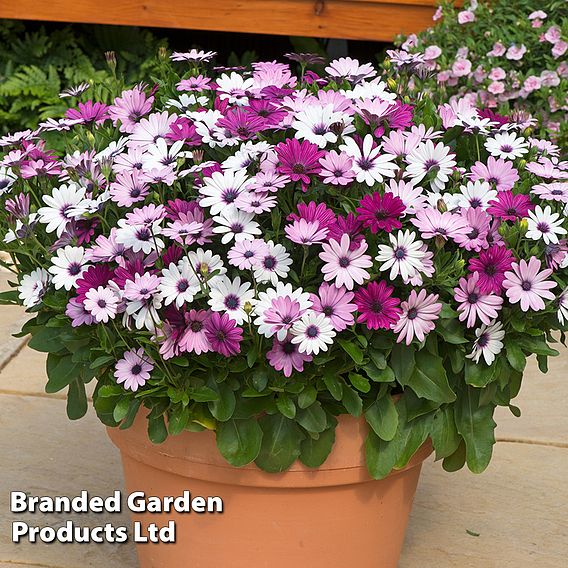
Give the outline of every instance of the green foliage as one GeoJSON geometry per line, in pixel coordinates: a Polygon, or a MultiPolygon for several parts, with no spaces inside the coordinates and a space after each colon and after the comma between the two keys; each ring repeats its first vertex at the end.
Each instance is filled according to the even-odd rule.
{"type": "Polygon", "coordinates": [[[29,27],[20,22],[2,21],[0,25],[0,41],[2,45],[0,52],[0,134],[36,127],[39,121],[52,117],[61,117],[69,106],[68,100],[59,98],[59,93],[66,88],[85,82],[92,84],[110,82],[114,76],[105,62],[104,51],[115,51],[118,63],[116,72],[129,83],[149,81],[157,68],[157,53],[160,46],[165,46],[165,40],[159,40],[147,31],[129,27],[105,26],[86,26],[80,31],[67,27],[48,32],[43,27],[34,31],[28,31],[29,27]]]}

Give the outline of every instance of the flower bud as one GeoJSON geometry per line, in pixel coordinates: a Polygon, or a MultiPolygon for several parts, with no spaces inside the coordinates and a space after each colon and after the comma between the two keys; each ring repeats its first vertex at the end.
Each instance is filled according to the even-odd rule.
{"type": "Polygon", "coordinates": [[[209,266],[206,264],[204,263],[200,265],[199,271],[202,276],[207,277],[209,274],[209,266]]]}
{"type": "Polygon", "coordinates": [[[166,47],[162,46],[161,45],[158,49],[158,57],[163,60],[167,59],[168,56],[166,47]]]}
{"type": "Polygon", "coordinates": [[[507,225],[508,224],[503,223],[499,226],[498,230],[499,234],[503,237],[506,237],[508,233],[509,229],[507,225]]]}
{"type": "Polygon", "coordinates": [[[437,249],[441,249],[444,247],[446,240],[441,235],[437,235],[435,238],[435,245],[437,249]]]}
{"type": "Polygon", "coordinates": [[[519,161],[519,169],[523,170],[526,166],[527,165],[527,161],[524,159],[523,159],[519,161]]]}
{"type": "Polygon", "coordinates": [[[403,99],[403,102],[406,104],[410,104],[411,102],[411,98],[407,95],[405,95],[403,99]]]}
{"type": "Polygon", "coordinates": [[[524,136],[527,137],[531,136],[533,133],[533,128],[529,127],[527,127],[523,132],[524,136]]]}
{"type": "Polygon", "coordinates": [[[87,139],[90,145],[94,147],[95,143],[95,138],[92,132],[91,131],[87,131],[86,134],[87,139]]]}
{"type": "Polygon", "coordinates": [[[385,58],[383,62],[383,66],[385,70],[389,70],[391,67],[391,61],[389,58],[385,58]]]}
{"type": "Polygon", "coordinates": [[[251,302],[247,301],[246,303],[245,301],[243,308],[246,314],[249,315],[252,313],[253,309],[251,302]]]}
{"type": "Polygon", "coordinates": [[[116,54],[114,51],[108,51],[103,55],[105,55],[105,59],[107,64],[113,73],[114,74],[116,70],[117,63],[116,54]]]}
{"type": "Polygon", "coordinates": [[[203,150],[193,150],[192,158],[193,158],[195,164],[200,164],[203,160],[204,154],[203,150]]]}
{"type": "Polygon", "coordinates": [[[437,209],[442,213],[446,212],[448,210],[447,206],[445,202],[441,197],[437,202],[437,209]]]}
{"type": "Polygon", "coordinates": [[[390,77],[387,79],[387,83],[388,85],[391,90],[395,90],[397,88],[397,84],[394,78],[390,77]]]}
{"type": "Polygon", "coordinates": [[[519,232],[520,230],[521,234],[525,234],[527,232],[528,228],[528,222],[526,218],[522,218],[518,223],[519,227],[519,232]]]}

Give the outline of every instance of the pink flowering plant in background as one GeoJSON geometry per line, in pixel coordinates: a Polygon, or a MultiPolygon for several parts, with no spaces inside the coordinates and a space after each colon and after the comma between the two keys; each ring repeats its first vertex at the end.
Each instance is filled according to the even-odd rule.
{"type": "Polygon", "coordinates": [[[482,0],[464,3],[462,7],[456,7],[453,2],[444,0],[437,13],[435,26],[423,32],[400,40],[401,48],[408,56],[421,58],[412,78],[412,85],[418,90],[429,90],[436,103],[467,96],[489,116],[493,113],[509,115],[515,112],[525,120],[527,128],[543,128],[545,136],[565,146],[568,140],[568,12],[565,0],[519,0],[512,2],[501,0],[482,0]]]}
{"type": "MultiPolygon", "coordinates": [[[[31,348],[47,353],[48,393],[67,390],[69,418],[80,418],[87,410],[86,384],[95,379],[94,406],[104,424],[128,429],[139,411],[147,416],[149,437],[155,444],[186,430],[215,430],[220,453],[234,466],[255,462],[264,471],[284,471],[298,458],[309,467],[320,466],[333,448],[337,420],[341,415],[364,416],[370,427],[365,450],[370,473],[377,479],[404,465],[428,437],[446,469],[484,470],[492,454],[495,406],[513,407],[528,356],[534,353],[543,372],[568,319],[568,165],[553,142],[528,135],[524,120],[479,110],[470,96],[436,106],[425,93],[398,95],[403,73],[384,81],[375,67],[347,57],[322,64],[320,57],[293,53],[281,62],[260,62],[239,70],[213,67],[213,53],[193,50],[163,60],[154,84],[117,89],[105,84],[74,96],[66,116],[0,139],[0,241],[14,289],[0,295],[1,302],[25,305],[31,318],[22,330],[31,348]]],[[[416,65],[417,55],[400,55],[392,68],[416,65]]],[[[474,25],[482,18],[466,15],[461,25],[474,25]]]]}

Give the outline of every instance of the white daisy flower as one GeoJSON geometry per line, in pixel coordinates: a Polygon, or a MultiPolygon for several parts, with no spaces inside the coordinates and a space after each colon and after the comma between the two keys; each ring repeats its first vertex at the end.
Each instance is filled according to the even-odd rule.
{"type": "Polygon", "coordinates": [[[389,235],[390,245],[379,245],[379,253],[376,257],[376,260],[383,263],[379,268],[382,272],[390,269],[389,279],[393,280],[400,274],[405,281],[412,278],[424,268],[423,260],[426,254],[422,249],[423,245],[423,241],[417,240],[414,232],[407,230],[405,231],[398,231],[389,235]]]}
{"type": "Polygon", "coordinates": [[[219,215],[213,218],[216,225],[213,229],[214,233],[222,234],[221,243],[226,244],[233,240],[237,242],[244,240],[251,240],[262,232],[258,224],[254,219],[254,214],[239,210],[234,205],[224,209],[219,215]]]}
{"type": "Polygon", "coordinates": [[[370,81],[362,81],[357,84],[350,90],[340,90],[339,92],[346,97],[353,100],[356,99],[378,99],[384,101],[389,101],[394,102],[396,99],[396,94],[388,91],[386,83],[379,78],[376,78],[370,81]]]}
{"type": "Polygon", "coordinates": [[[244,170],[250,166],[253,162],[261,160],[264,155],[272,149],[272,145],[265,141],[256,142],[252,141],[247,141],[241,145],[237,151],[222,162],[221,166],[224,171],[237,171],[244,170]]]}
{"type": "MultiPolygon", "coordinates": [[[[296,130],[295,138],[300,139],[305,139],[323,148],[329,143],[336,143],[338,136],[332,129],[333,124],[341,124],[348,119],[350,123],[353,120],[342,112],[335,112],[333,103],[325,106],[315,105],[310,105],[296,115],[291,127],[296,130]]],[[[346,133],[343,128],[343,133],[346,133]]]]}
{"type": "Polygon", "coordinates": [[[489,325],[484,324],[475,330],[476,339],[471,353],[465,357],[472,359],[475,363],[479,363],[480,358],[483,357],[487,365],[491,365],[494,361],[496,356],[500,353],[503,348],[503,344],[502,340],[506,334],[500,321],[494,321],[489,325]]]}
{"type": "Polygon", "coordinates": [[[407,165],[406,172],[411,178],[416,185],[428,175],[433,177],[430,181],[431,188],[435,191],[439,191],[443,190],[451,175],[456,164],[456,162],[450,148],[441,142],[435,145],[431,140],[427,140],[417,146],[406,158],[407,165]]]}
{"type": "Polygon", "coordinates": [[[149,171],[153,169],[159,169],[170,166],[175,168],[178,156],[184,144],[183,140],[174,142],[170,147],[162,137],[156,141],[156,143],[147,147],[142,157],[142,166],[144,170],[149,171]]]}
{"type": "Polygon", "coordinates": [[[162,305],[162,297],[159,292],[159,286],[161,278],[156,275],[147,273],[145,274],[135,274],[134,280],[127,280],[124,289],[123,297],[126,301],[125,311],[123,323],[126,327],[130,327],[130,319],[133,318],[136,329],[146,329],[154,333],[157,326],[161,321],[158,312],[162,305]]]}
{"type": "Polygon", "coordinates": [[[268,240],[266,253],[262,257],[259,262],[254,268],[254,278],[259,282],[269,282],[274,286],[282,278],[286,278],[292,264],[292,260],[284,247],[280,243],[275,244],[268,240]]]}
{"type": "Polygon", "coordinates": [[[116,231],[116,242],[131,250],[136,253],[141,251],[145,254],[149,254],[152,252],[161,252],[165,245],[163,240],[159,238],[162,230],[160,226],[160,221],[156,221],[148,225],[130,225],[127,220],[122,219],[118,221],[119,228],[116,231]]]}
{"type": "Polygon", "coordinates": [[[214,129],[218,120],[225,116],[218,110],[208,110],[204,112],[189,112],[185,114],[193,121],[196,128],[196,131],[203,140],[203,144],[214,147],[219,145],[219,141],[214,137],[214,129]]]}
{"type": "Polygon", "coordinates": [[[543,210],[541,206],[537,205],[534,211],[529,211],[527,220],[528,226],[526,237],[534,240],[538,240],[542,239],[546,244],[558,243],[558,235],[566,234],[567,230],[562,226],[564,219],[557,213],[553,213],[551,207],[547,205],[543,210]]]}
{"type": "Polygon", "coordinates": [[[68,291],[77,287],[77,282],[80,278],[88,266],[85,256],[85,251],[83,247],[67,246],[57,250],[56,255],[52,257],[52,265],[49,269],[49,272],[54,275],[53,280],[53,284],[57,290],[63,288],[68,291]]]}
{"type": "Polygon", "coordinates": [[[497,199],[497,191],[492,189],[488,182],[482,180],[478,180],[474,182],[468,181],[466,185],[460,185],[460,193],[455,195],[455,206],[463,208],[480,208],[485,211],[489,206],[489,201],[497,199]]]}
{"type": "Polygon", "coordinates": [[[403,218],[406,214],[412,215],[421,209],[425,208],[428,204],[427,199],[423,192],[423,188],[414,184],[413,182],[406,182],[403,180],[398,181],[392,180],[389,180],[388,189],[394,196],[400,198],[405,206],[405,210],[402,214],[403,218]]]}
{"type": "Polygon", "coordinates": [[[17,179],[17,177],[9,167],[0,166],[0,196],[1,196],[7,193],[17,179]]]}
{"type": "Polygon", "coordinates": [[[212,251],[200,248],[195,251],[190,251],[188,257],[192,269],[198,278],[202,279],[212,285],[216,279],[222,276],[227,271],[219,255],[215,255],[212,251]]]}
{"type": "Polygon", "coordinates": [[[332,61],[325,69],[329,76],[334,78],[345,79],[351,82],[356,82],[373,77],[378,73],[371,63],[362,64],[356,59],[349,57],[342,57],[332,61]]]}
{"type": "Polygon", "coordinates": [[[217,93],[219,93],[221,100],[226,100],[231,104],[236,104],[239,106],[245,106],[248,102],[248,93],[254,86],[254,78],[245,78],[241,75],[232,71],[230,75],[224,73],[216,80],[217,86],[217,93]]]}
{"type": "Polygon", "coordinates": [[[558,310],[557,314],[559,322],[563,325],[568,321],[568,286],[560,295],[558,298],[558,310]]]}
{"type": "Polygon", "coordinates": [[[218,53],[213,51],[207,51],[192,49],[187,52],[173,52],[170,56],[170,60],[178,62],[184,62],[184,61],[196,63],[197,62],[208,62],[218,53]]]}
{"type": "Polygon", "coordinates": [[[373,147],[374,141],[373,137],[369,133],[364,137],[362,149],[353,138],[349,137],[344,139],[344,143],[338,148],[352,158],[353,162],[352,169],[356,176],[357,182],[364,183],[371,187],[377,183],[382,183],[385,177],[393,178],[398,167],[394,161],[396,157],[389,154],[381,154],[381,150],[380,146],[373,147]]]}
{"type": "Polygon", "coordinates": [[[27,308],[32,308],[40,304],[43,297],[50,283],[51,277],[47,270],[41,268],[37,268],[32,272],[23,276],[18,287],[19,297],[23,305],[27,308]]]}
{"type": "Polygon", "coordinates": [[[202,197],[199,203],[201,207],[209,207],[211,215],[216,215],[225,210],[228,206],[233,205],[239,194],[243,192],[249,179],[245,168],[237,171],[214,172],[211,177],[204,178],[204,185],[199,190],[202,197]]]}
{"type": "Polygon", "coordinates": [[[291,331],[292,337],[291,342],[298,345],[298,352],[317,355],[321,351],[327,351],[329,347],[333,342],[336,332],[333,327],[330,319],[323,314],[319,314],[310,309],[293,325],[291,331]]]}
{"type": "Polygon", "coordinates": [[[505,132],[503,133],[498,133],[493,137],[488,139],[485,143],[485,147],[490,154],[497,158],[508,159],[513,160],[521,157],[529,151],[528,143],[526,142],[524,138],[519,137],[513,132],[505,132]]]}
{"type": "Polygon", "coordinates": [[[207,104],[209,99],[205,96],[198,96],[194,94],[186,94],[184,93],[176,99],[170,99],[166,101],[165,106],[167,108],[177,108],[180,112],[180,114],[184,114],[188,112],[191,112],[195,109],[191,108],[199,105],[203,106],[207,104]]]}
{"type": "Polygon", "coordinates": [[[51,195],[44,195],[43,200],[47,207],[41,207],[38,211],[40,222],[47,225],[46,232],[50,233],[55,232],[59,238],[63,233],[70,221],[78,217],[82,214],[82,205],[85,199],[85,188],[79,186],[71,182],[69,185],[63,185],[58,188],[54,188],[51,195]]]}
{"type": "Polygon", "coordinates": [[[188,257],[179,260],[178,264],[170,263],[169,267],[162,270],[162,277],[158,289],[164,300],[164,305],[169,305],[175,302],[176,307],[181,308],[183,304],[192,302],[194,297],[200,290],[200,283],[188,257]]]}
{"type": "Polygon", "coordinates": [[[245,304],[249,303],[253,307],[255,303],[255,293],[249,282],[245,282],[241,283],[241,279],[237,276],[232,282],[227,276],[222,276],[215,281],[211,286],[208,303],[212,310],[218,312],[225,312],[240,325],[249,318],[245,310],[245,304]]]}

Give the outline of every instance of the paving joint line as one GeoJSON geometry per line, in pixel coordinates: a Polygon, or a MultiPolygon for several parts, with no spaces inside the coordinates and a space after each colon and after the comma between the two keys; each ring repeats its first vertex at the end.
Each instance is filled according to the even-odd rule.
{"type": "Polygon", "coordinates": [[[30,566],[36,568],[61,568],[60,566],[56,565],[47,564],[30,562],[10,560],[4,560],[0,559],[0,566],[2,563],[7,564],[14,566],[23,566],[27,567],[30,566]]]}
{"type": "Polygon", "coordinates": [[[18,356],[27,344],[29,338],[21,338],[22,340],[16,347],[13,351],[9,353],[7,357],[0,363],[0,372],[4,370],[7,366],[14,358],[18,356]]]}
{"type": "Polygon", "coordinates": [[[538,445],[542,446],[547,447],[568,448],[568,442],[560,442],[540,440],[534,440],[526,438],[498,437],[495,442],[514,443],[532,445],[538,445]]]}

